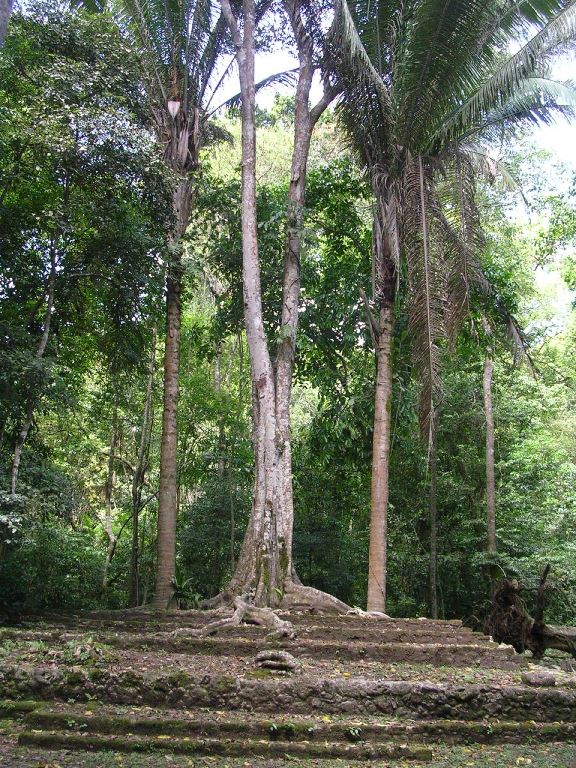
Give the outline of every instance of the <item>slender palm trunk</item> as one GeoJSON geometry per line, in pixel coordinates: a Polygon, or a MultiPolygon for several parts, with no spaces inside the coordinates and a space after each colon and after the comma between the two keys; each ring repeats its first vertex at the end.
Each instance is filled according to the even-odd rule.
{"type": "Polygon", "coordinates": [[[173,595],[172,581],[175,575],[175,535],[177,515],[177,411],[179,391],[179,367],[182,277],[181,262],[179,258],[171,267],[167,280],[166,323],[166,330],[164,364],[164,389],[162,431],[160,455],[160,472],[158,508],[157,560],[156,588],[154,598],[154,607],[167,608],[173,595]]]}
{"type": "MultiPolygon", "coordinates": [[[[223,481],[225,474],[225,448],[226,440],[224,420],[222,412],[218,418],[218,446],[217,473],[220,480],[223,481]]],[[[216,393],[220,395],[222,388],[222,343],[218,342],[216,350],[216,354],[214,364],[214,388],[216,393]]]]}
{"type": "Polygon", "coordinates": [[[430,473],[429,500],[430,524],[430,595],[431,615],[433,619],[438,619],[438,528],[437,505],[437,454],[436,435],[435,424],[432,433],[432,443],[430,449],[429,467],[430,473]]]}
{"type": "Polygon", "coordinates": [[[153,604],[155,608],[166,609],[172,600],[175,564],[176,525],[178,505],[177,456],[177,413],[179,389],[179,368],[181,313],[181,298],[183,282],[182,239],[188,223],[191,203],[192,185],[189,177],[182,177],[173,196],[177,225],[171,243],[171,262],[168,267],[166,305],[166,331],[164,365],[164,395],[160,460],[160,477],[158,503],[158,522],[156,586],[153,604]]]}
{"type": "Polygon", "coordinates": [[[392,364],[393,306],[381,306],[377,332],[375,336],[376,352],[376,376],[372,458],[371,502],[369,557],[368,590],[367,607],[369,611],[385,611],[386,601],[387,559],[387,517],[389,493],[389,470],[391,435],[392,364]]]}
{"type": "Polygon", "coordinates": [[[108,585],[108,576],[109,568],[116,546],[116,537],[113,530],[112,519],[112,508],[115,473],[116,448],[118,440],[118,410],[116,402],[113,411],[113,416],[110,445],[109,451],[107,477],[105,487],[105,514],[104,529],[107,539],[107,549],[103,572],[102,583],[102,588],[106,589],[108,585]]]}
{"type": "Polygon", "coordinates": [[[129,605],[134,608],[140,604],[139,568],[139,517],[142,501],[142,491],[147,467],[152,428],[152,398],[153,392],[156,346],[156,329],[153,328],[150,357],[148,367],[145,402],[142,417],[140,440],[135,470],[133,474],[131,490],[132,510],[132,535],[129,585],[129,605]]]}
{"type": "Polygon", "coordinates": [[[393,364],[392,351],[394,324],[394,307],[396,288],[396,267],[393,244],[395,234],[391,229],[393,220],[387,214],[389,201],[387,190],[382,190],[376,178],[374,186],[376,205],[373,221],[372,248],[373,298],[380,309],[378,317],[374,317],[367,306],[368,316],[376,354],[376,376],[374,410],[371,487],[371,503],[367,603],[367,610],[385,612],[387,581],[387,518],[389,495],[389,476],[391,436],[392,368],[393,364]]]}
{"type": "MultiPolygon", "coordinates": [[[[10,474],[10,494],[14,495],[16,493],[22,450],[33,422],[34,413],[37,405],[38,395],[31,394],[27,400],[25,417],[16,439],[10,474]]],[[[54,294],[56,279],[56,252],[54,243],[52,243],[50,250],[51,263],[47,289],[47,301],[43,324],[43,331],[35,355],[38,361],[43,358],[49,338],[54,301],[54,294]]]]}
{"type": "Polygon", "coordinates": [[[497,550],[496,527],[496,502],[495,479],[494,450],[494,424],[492,392],[493,362],[491,356],[491,350],[488,350],[485,356],[483,382],[484,404],[486,427],[486,501],[488,554],[495,554],[497,550]]]}

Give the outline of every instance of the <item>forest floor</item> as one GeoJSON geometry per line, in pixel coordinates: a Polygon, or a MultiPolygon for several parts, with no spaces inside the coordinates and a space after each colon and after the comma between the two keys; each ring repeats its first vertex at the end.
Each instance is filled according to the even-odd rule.
{"type": "Polygon", "coordinates": [[[269,640],[263,628],[241,627],[216,637],[194,637],[192,633],[212,618],[204,613],[186,612],[164,616],[105,613],[47,617],[0,629],[0,768],[151,768],[197,766],[220,768],[341,768],[361,765],[490,768],[576,768],[576,677],[571,660],[556,657],[539,666],[457,623],[410,620],[372,621],[358,617],[293,616],[298,636],[293,640],[269,640]],[[288,650],[298,658],[298,670],[288,673],[259,668],[254,658],[262,650],[288,650]],[[551,672],[554,680],[541,687],[526,683],[526,673],[551,672]]]}

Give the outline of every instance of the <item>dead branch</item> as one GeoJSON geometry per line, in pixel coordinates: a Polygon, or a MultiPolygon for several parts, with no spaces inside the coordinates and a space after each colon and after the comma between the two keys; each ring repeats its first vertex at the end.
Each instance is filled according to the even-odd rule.
{"type": "Polygon", "coordinates": [[[542,572],[536,592],[536,605],[533,617],[529,614],[521,594],[528,590],[516,580],[504,579],[494,592],[490,613],[483,624],[483,631],[498,642],[512,645],[519,654],[529,650],[536,659],[541,659],[547,650],[554,649],[566,652],[576,658],[576,628],[547,625],[544,621],[546,594],[552,587],[546,582],[550,571],[550,565],[547,565],[542,572]]]}

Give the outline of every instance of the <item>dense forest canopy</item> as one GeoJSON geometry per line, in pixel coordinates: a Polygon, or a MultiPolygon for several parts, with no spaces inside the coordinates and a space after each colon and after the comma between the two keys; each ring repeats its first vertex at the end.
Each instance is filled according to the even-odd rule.
{"type": "Polygon", "coordinates": [[[13,12],[0,53],[0,615],[65,608],[127,607],[150,603],[188,607],[246,592],[266,606],[329,595],[350,606],[365,606],[372,573],[372,607],[397,616],[472,616],[487,597],[495,572],[531,580],[550,562],[559,591],[549,614],[560,623],[576,621],[576,170],[534,146],[534,127],[570,117],[576,96],[570,83],[554,83],[546,67],[573,43],[576,16],[572,2],[525,2],[506,15],[500,2],[484,3],[484,40],[467,14],[438,22],[436,3],[310,3],[288,0],[257,14],[252,4],[185,2],[138,4],[121,0],[105,9],[45,0],[13,12]],[[253,52],[297,55],[299,67],[255,86],[249,70],[253,52]],[[240,65],[242,98],[231,97],[235,70],[240,65]],[[250,181],[251,123],[255,130],[254,185],[250,181]],[[374,39],[374,7],[387,34],[374,39]]]}

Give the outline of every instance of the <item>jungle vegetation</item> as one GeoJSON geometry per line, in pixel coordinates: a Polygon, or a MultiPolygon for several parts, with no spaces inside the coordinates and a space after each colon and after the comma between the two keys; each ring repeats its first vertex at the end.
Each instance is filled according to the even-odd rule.
{"type": "Polygon", "coordinates": [[[469,617],[486,598],[496,573],[534,579],[548,562],[561,589],[550,613],[560,623],[576,619],[576,426],[575,403],[576,175],[532,144],[533,129],[571,118],[576,96],[572,83],[555,81],[550,66],[571,51],[576,31],[576,4],[562,0],[436,2],[293,0],[269,3],[192,0],[119,0],[103,5],[42,0],[12,12],[0,54],[0,614],[66,608],[222,604],[246,593],[259,606],[365,607],[401,616],[469,617]],[[256,64],[275,53],[279,72],[257,82],[256,64]]]}

